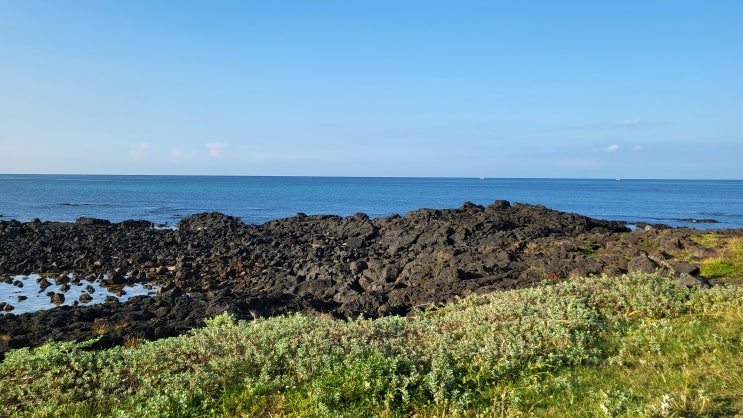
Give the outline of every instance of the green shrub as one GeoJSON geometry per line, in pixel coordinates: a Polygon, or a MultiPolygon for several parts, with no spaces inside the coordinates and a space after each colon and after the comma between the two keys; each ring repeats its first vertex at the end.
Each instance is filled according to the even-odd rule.
{"type": "MultiPolygon", "coordinates": [[[[716,345],[710,335],[694,343],[680,343],[679,330],[706,322],[714,326],[695,328],[699,333],[727,326],[730,315],[743,311],[743,289],[721,286],[706,290],[676,287],[674,279],[636,273],[622,278],[595,277],[562,281],[533,288],[465,298],[456,303],[432,307],[409,318],[395,317],[341,321],[297,314],[245,322],[225,313],[207,321],[207,326],[183,336],[100,351],[88,350],[90,343],[51,343],[35,349],[22,349],[9,352],[0,367],[0,416],[85,416],[106,415],[125,416],[398,416],[571,414],[564,405],[577,404],[586,415],[632,415],[736,410],[741,401],[721,402],[723,390],[713,385],[684,390],[654,381],[651,389],[611,387],[596,376],[611,369],[615,383],[644,362],[661,363],[666,357],[677,364],[680,352],[740,358],[740,327],[717,332],[723,342],[716,345]],[[575,401],[581,393],[585,402],[575,401]]],[[[743,367],[733,366],[728,373],[742,375],[743,367]]]]}

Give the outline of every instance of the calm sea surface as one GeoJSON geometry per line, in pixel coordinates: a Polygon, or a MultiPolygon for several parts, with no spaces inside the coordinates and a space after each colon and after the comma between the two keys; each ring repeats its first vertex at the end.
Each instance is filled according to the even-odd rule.
{"type": "Polygon", "coordinates": [[[38,218],[44,221],[73,221],[80,217],[102,218],[117,222],[129,219],[144,219],[160,224],[171,226],[184,217],[198,212],[215,211],[239,217],[246,223],[260,224],[273,219],[292,216],[298,212],[347,216],[362,212],[373,218],[404,213],[421,208],[456,208],[466,201],[486,205],[498,200],[544,205],[550,208],[603,219],[653,223],[702,228],[743,228],[743,180],[652,180],[532,179],[422,178],[266,177],[166,176],[34,175],[0,175],[0,220],[16,219],[22,221],[38,218]],[[720,223],[699,223],[690,219],[715,219],[720,223]]]}

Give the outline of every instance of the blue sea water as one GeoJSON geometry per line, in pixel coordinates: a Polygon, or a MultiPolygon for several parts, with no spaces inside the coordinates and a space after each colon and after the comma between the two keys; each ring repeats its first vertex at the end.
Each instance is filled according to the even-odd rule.
{"type": "Polygon", "coordinates": [[[216,211],[239,217],[246,223],[258,224],[302,212],[308,214],[331,214],[347,216],[362,212],[373,218],[405,213],[421,208],[456,208],[466,201],[486,205],[498,200],[543,205],[550,208],[602,219],[652,223],[701,228],[743,228],[743,180],[667,180],[459,178],[389,178],[159,176],[61,175],[6,175],[0,175],[0,220],[16,219],[22,221],[38,218],[44,221],[73,221],[80,217],[95,217],[117,222],[129,219],[142,219],[169,226],[194,213],[216,211]],[[700,223],[691,220],[714,219],[719,223],[700,223]]]}

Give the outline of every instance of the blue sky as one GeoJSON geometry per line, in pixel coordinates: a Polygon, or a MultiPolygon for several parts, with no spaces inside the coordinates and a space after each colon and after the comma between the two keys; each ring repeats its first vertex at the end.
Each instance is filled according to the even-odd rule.
{"type": "Polygon", "coordinates": [[[0,0],[0,173],[185,174],[260,175],[629,178],[743,178],[743,1],[387,1],[383,0],[227,1],[0,0]]]}

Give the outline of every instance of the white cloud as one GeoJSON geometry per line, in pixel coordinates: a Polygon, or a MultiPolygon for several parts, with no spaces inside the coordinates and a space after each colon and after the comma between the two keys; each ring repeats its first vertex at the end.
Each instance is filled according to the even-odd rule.
{"type": "Polygon", "coordinates": [[[130,154],[134,159],[138,159],[141,157],[148,151],[150,147],[148,143],[140,143],[138,147],[131,151],[130,150],[130,154]]]}
{"type": "Polygon", "coordinates": [[[205,147],[209,148],[209,152],[211,156],[216,157],[218,157],[222,155],[223,150],[226,146],[226,144],[220,142],[217,142],[213,143],[209,143],[205,144],[205,147]]]}
{"type": "Polygon", "coordinates": [[[635,151],[642,151],[643,147],[644,146],[638,145],[636,146],[634,146],[633,149],[635,151]]]}
{"type": "Polygon", "coordinates": [[[614,144],[602,149],[603,152],[608,152],[606,153],[614,152],[618,151],[620,149],[620,145],[616,144],[614,144]]]}

